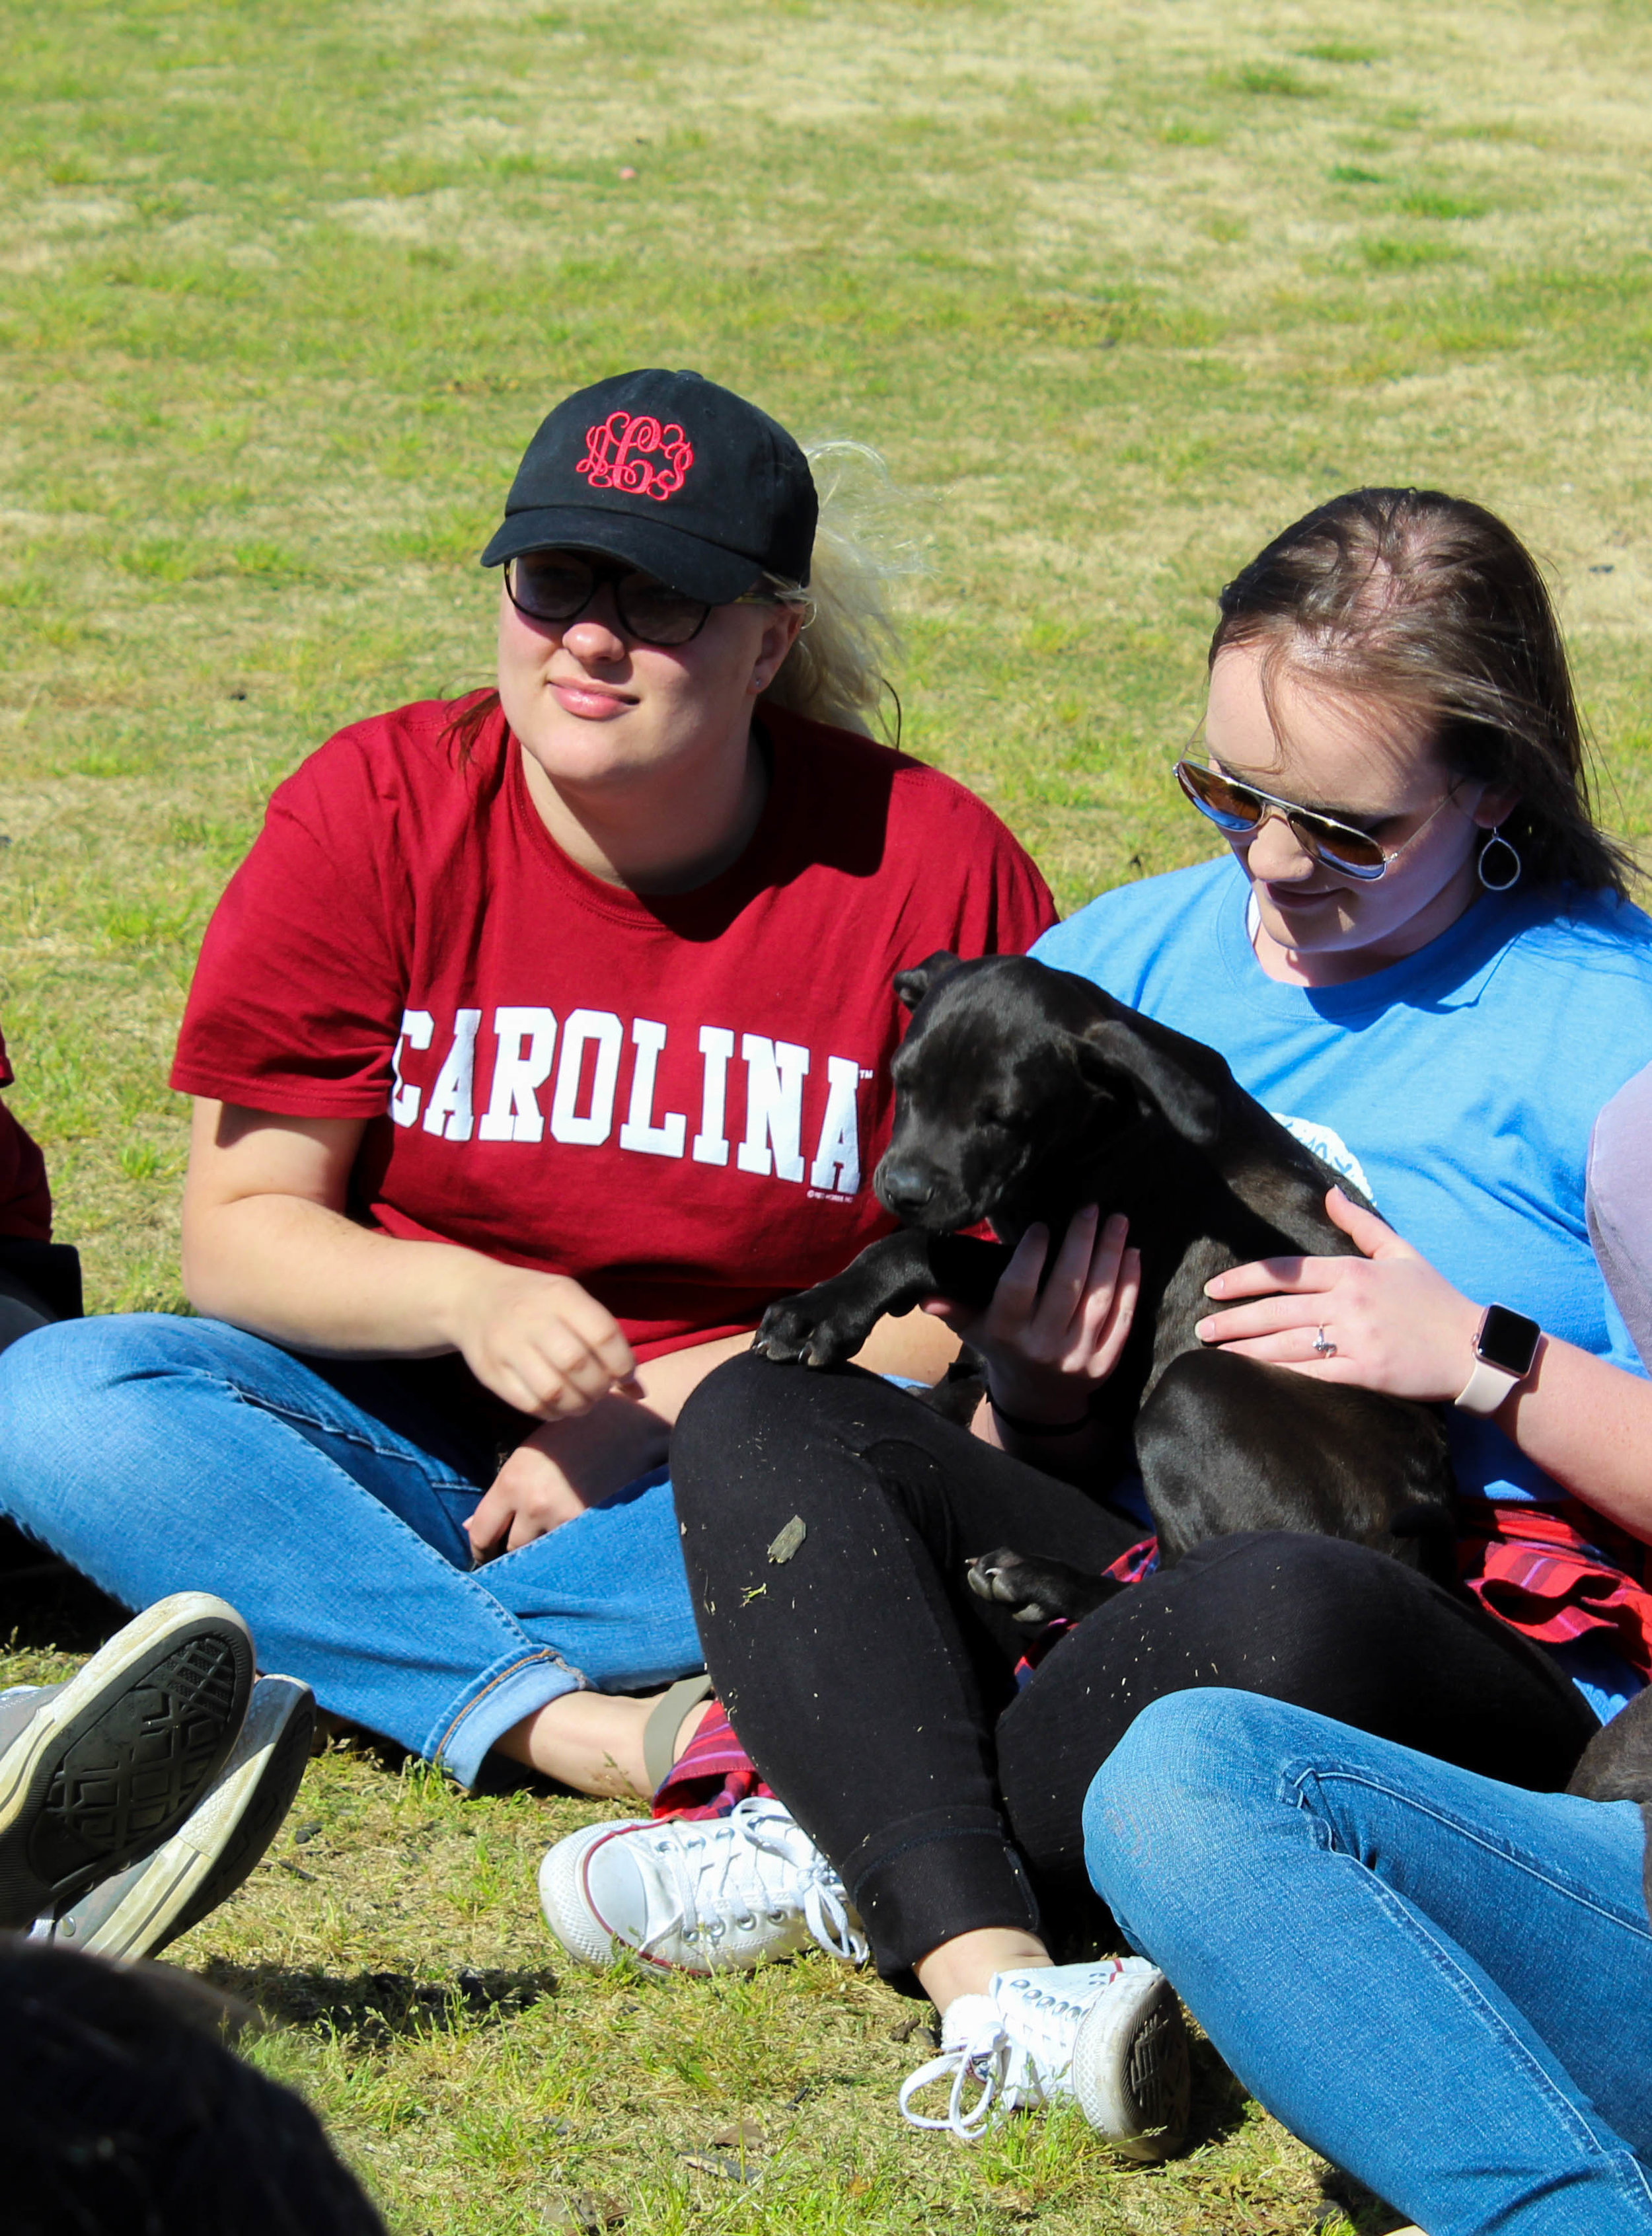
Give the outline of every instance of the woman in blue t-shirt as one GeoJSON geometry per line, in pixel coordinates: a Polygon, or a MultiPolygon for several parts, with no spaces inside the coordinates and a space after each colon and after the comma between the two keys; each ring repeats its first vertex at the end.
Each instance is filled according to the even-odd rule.
{"type": "MultiPolygon", "coordinates": [[[[1098,1772],[1084,1811],[1096,1885],[1133,1945],[1161,1963],[1234,2072],[1294,2133],[1432,2233],[1497,2231],[1500,2236],[1647,2236],[1652,2226],[1652,1691],[1595,1737],[1567,1793],[1520,1793],[1280,1701],[1234,1690],[1187,1691],[1151,1703],[1098,1772]]],[[[1600,1263],[1643,1358],[1652,1358],[1652,1214],[1645,1184],[1652,1130],[1652,1068],[1622,1088],[1596,1121],[1587,1203],[1600,1263]]],[[[1603,1384],[1634,1451],[1652,1450],[1652,1386],[1604,1370],[1603,1384]]]]}
{"type": "MultiPolygon", "coordinates": [[[[1182,790],[1229,840],[1221,859],[1105,894],[1039,941],[1034,953],[1224,1054],[1240,1082],[1368,1195],[1411,1251],[1348,1203],[1333,1213],[1373,1262],[1326,1259],[1300,1272],[1241,1268],[1212,1286],[1213,1303],[1263,1297],[1207,1322],[1208,1339],[1320,1377],[1448,1404],[1463,1392],[1484,1306],[1496,1301],[1597,1359],[1642,1371],[1590,1251],[1583,1201],[1588,1141],[1596,1113],[1652,1054],[1652,924],[1624,897],[1624,858],[1589,822],[1566,655],[1534,564],[1508,529],[1477,508],[1428,493],[1372,491],[1341,499],[1289,529],[1222,593],[1201,753],[1177,764],[1182,790]]],[[[1491,1413],[1455,1409],[1448,1417],[1474,1584],[1497,1610],[1556,1647],[1603,1716],[1646,1681],[1646,1640],[1621,1641],[1610,1622],[1572,1632],[1527,1575],[1532,1549],[1577,1558],[1588,1518],[1561,1504],[1569,1489],[1633,1530],[1644,1503],[1599,1474],[1598,1377],[1583,1378],[1552,1348],[1491,1413]]]]}
{"type": "Polygon", "coordinates": [[[838,1870],[885,1972],[913,1972],[943,2013],[943,2053],[925,2077],[953,2086],[941,2123],[970,2132],[995,2110],[1074,2092],[1097,2127],[1156,2155],[1176,2129],[1185,2067],[1172,2002],[1152,1968],[1051,1967],[1028,1872],[1050,1904],[1081,1900],[1080,1807],[1092,1774],[1147,1702],[1190,1686],[1227,1686],[1293,1702],[1450,1762],[1537,1790],[1562,1784],[1596,1722],[1571,1675],[1608,1711],[1636,1687],[1648,1666],[1637,1563],[1652,1505],[1612,1428],[1631,1353],[1590,1259],[1583,1202],[1589,1128],[1596,1110],[1652,1054],[1652,925],[1625,898],[1626,858],[1593,825],[1565,653],[1536,566],[1510,529],[1479,508],[1431,492],[1371,490],[1335,500],[1278,537],[1222,594],[1202,751],[1177,764],[1176,780],[1228,845],[1219,861],[1106,894],[1035,950],[1221,1051],[1239,1079],[1374,1198],[1384,1220],[1334,1199],[1366,1259],[1308,1260],[1226,1276],[1207,1336],[1312,1371],[1459,1406],[1452,1433],[1479,1599],[1447,1593],[1398,1562],[1342,1541],[1274,1534],[1215,1540],[1111,1600],[1059,1645],[1018,1693],[1004,1630],[964,1588],[964,1557],[997,1542],[1100,1568],[1140,1536],[1101,1466],[1084,1400],[1122,1346],[1135,1285],[1129,1239],[1092,1209],[1056,1240],[1032,1229],[984,1315],[945,1312],[984,1358],[991,1398],[971,1437],[870,1381],[734,1361],[702,1388],[678,1428],[677,1502],[710,1671],[752,1759],[838,1870]],[[1502,1340],[1476,1350],[1489,1305],[1506,1307],[1502,1340]]]}

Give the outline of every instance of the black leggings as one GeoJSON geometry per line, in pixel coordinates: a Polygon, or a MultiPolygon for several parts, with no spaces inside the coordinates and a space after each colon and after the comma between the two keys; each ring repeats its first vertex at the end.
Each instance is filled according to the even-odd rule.
{"type": "Polygon", "coordinates": [[[1462,1766],[1538,1791],[1563,1787],[1596,1721],[1555,1662],[1518,1634],[1392,1559],[1339,1540],[1272,1532],[1218,1538],[1104,1604],[1057,1644],[1019,1693],[1013,1674],[1027,1634],[966,1587],[967,1558],[1000,1545],[1099,1571],[1142,1533],[1127,1516],[967,1435],[893,1385],[853,1370],[828,1374],[742,1357],[704,1382],[676,1424],[672,1469],[688,1568],[710,1674],[752,1759],[844,1877],[885,1973],[903,1972],[942,1942],[974,1928],[1039,1926],[1037,1890],[1059,1922],[1086,1908],[1080,1812],[1090,1779],[1143,1706],[1159,1696],[1200,1685],[1229,1686],[1295,1703],[1462,1766]]]}

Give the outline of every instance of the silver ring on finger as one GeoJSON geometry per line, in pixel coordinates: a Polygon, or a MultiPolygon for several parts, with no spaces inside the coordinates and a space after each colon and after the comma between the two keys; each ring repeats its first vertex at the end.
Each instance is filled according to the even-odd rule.
{"type": "Polygon", "coordinates": [[[1318,1328],[1311,1348],[1315,1356],[1322,1359],[1328,1359],[1336,1354],[1337,1344],[1328,1337],[1325,1326],[1321,1324],[1318,1328]]]}

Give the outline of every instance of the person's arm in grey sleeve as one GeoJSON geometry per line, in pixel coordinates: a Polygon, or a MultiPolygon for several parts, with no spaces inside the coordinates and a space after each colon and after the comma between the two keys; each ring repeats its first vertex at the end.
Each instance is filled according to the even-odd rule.
{"type": "Polygon", "coordinates": [[[1598,1115],[1592,1134],[1587,1174],[1586,1215],[1590,1241],[1610,1291],[1643,1363],[1652,1369],[1652,1068],[1651,1064],[1629,1081],[1598,1115]]]}

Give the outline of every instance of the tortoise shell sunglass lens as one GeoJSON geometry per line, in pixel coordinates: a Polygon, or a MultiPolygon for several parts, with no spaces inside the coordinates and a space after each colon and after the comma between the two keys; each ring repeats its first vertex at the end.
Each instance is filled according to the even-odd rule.
{"type": "Polygon", "coordinates": [[[1195,806],[1227,836],[1235,838],[1253,837],[1270,812],[1280,814],[1310,856],[1331,868],[1366,881],[1382,876],[1388,858],[1376,836],[1241,783],[1201,764],[1184,760],[1176,763],[1175,773],[1186,796],[1195,806]]]}

